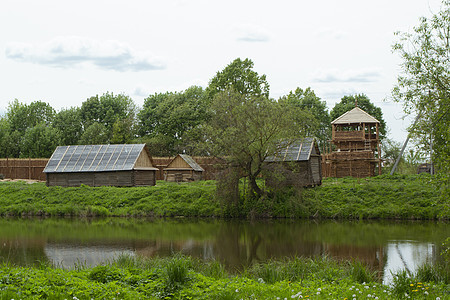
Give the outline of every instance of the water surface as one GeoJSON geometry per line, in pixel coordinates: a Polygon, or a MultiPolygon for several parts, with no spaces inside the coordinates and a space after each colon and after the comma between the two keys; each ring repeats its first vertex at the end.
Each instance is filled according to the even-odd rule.
{"type": "Polygon", "coordinates": [[[93,266],[115,258],[122,254],[150,257],[165,257],[179,252],[201,259],[215,259],[221,262],[231,271],[237,270],[256,262],[295,256],[311,257],[327,255],[338,259],[347,260],[358,259],[378,270],[386,283],[390,280],[391,272],[404,269],[412,273],[420,265],[426,262],[433,263],[440,258],[441,244],[450,234],[449,224],[442,222],[360,222],[268,220],[258,221],[202,220],[182,219],[158,220],[136,219],[15,219],[5,218],[0,220],[0,260],[22,265],[30,265],[49,262],[65,268],[72,268],[77,264],[93,266]]]}

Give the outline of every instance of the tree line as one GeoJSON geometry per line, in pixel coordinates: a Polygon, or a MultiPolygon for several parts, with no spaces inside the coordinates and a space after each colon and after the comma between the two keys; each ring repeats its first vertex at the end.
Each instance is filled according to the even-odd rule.
{"type": "MultiPolygon", "coordinates": [[[[259,75],[253,68],[253,62],[249,59],[242,60],[238,58],[213,77],[207,87],[192,86],[183,91],[156,93],[145,98],[143,106],[139,109],[131,97],[124,94],[105,93],[88,98],[78,107],[63,108],[57,112],[48,102],[34,101],[28,104],[15,100],[9,103],[6,114],[0,117],[0,157],[18,158],[22,157],[41,158],[50,157],[57,145],[91,144],[146,143],[154,156],[169,156],[184,152],[197,155],[208,155],[213,152],[211,143],[208,143],[207,133],[212,134],[211,126],[217,118],[224,118],[226,114],[237,108],[239,102],[248,101],[260,108],[265,100],[267,114],[277,118],[270,122],[290,121],[294,125],[289,128],[292,136],[315,136],[322,148],[331,136],[330,122],[346,111],[354,107],[356,99],[359,106],[382,122],[381,133],[385,136],[386,128],[380,108],[375,107],[365,94],[346,96],[329,112],[325,101],[321,100],[311,88],[297,88],[276,100],[269,97],[269,86],[265,75],[259,75]],[[227,107],[224,97],[228,97],[231,107],[227,107]],[[243,99],[234,99],[237,95],[243,99]]],[[[238,118],[249,118],[243,113],[234,115],[238,118]]],[[[269,122],[260,116],[260,122],[269,122]]]]}

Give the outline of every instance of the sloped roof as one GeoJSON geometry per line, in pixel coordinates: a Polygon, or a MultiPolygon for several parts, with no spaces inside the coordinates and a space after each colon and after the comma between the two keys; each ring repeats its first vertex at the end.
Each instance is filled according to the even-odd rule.
{"type": "Polygon", "coordinates": [[[349,111],[348,111],[330,123],[333,124],[343,124],[362,123],[380,123],[378,120],[360,108],[356,107],[349,111]]]}
{"type": "MultiPolygon", "coordinates": [[[[172,162],[179,156],[180,157],[195,171],[203,172],[204,170],[191,156],[184,154],[179,154],[178,156],[173,159],[172,160],[168,165],[167,167],[169,167],[172,162]]],[[[166,169],[171,169],[169,168],[168,168],[166,169]]]]}
{"type": "Polygon", "coordinates": [[[144,144],[117,144],[115,145],[84,145],[58,146],[49,160],[43,172],[48,173],[77,172],[101,172],[108,171],[133,170],[136,162],[139,156],[143,150],[147,151],[144,144]]]}
{"type": "Polygon", "coordinates": [[[309,161],[311,154],[320,154],[315,152],[315,142],[313,138],[308,137],[286,145],[279,153],[274,156],[270,156],[265,159],[265,162],[274,162],[295,161],[309,161]]]}

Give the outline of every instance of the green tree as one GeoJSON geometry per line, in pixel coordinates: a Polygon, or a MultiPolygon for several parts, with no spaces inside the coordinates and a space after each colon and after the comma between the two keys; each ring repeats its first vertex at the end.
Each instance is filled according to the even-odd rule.
{"type": "Polygon", "coordinates": [[[344,96],[341,101],[336,104],[330,112],[330,117],[332,121],[334,120],[346,112],[352,110],[357,103],[357,106],[375,118],[380,122],[379,132],[382,139],[386,136],[387,129],[385,119],[384,121],[382,110],[378,107],[371,103],[368,97],[364,94],[357,94],[359,95],[344,96]]]}
{"type": "Polygon", "coordinates": [[[105,144],[109,143],[108,131],[106,127],[102,124],[97,122],[95,122],[87,128],[83,133],[81,137],[80,136],[79,144],[83,145],[96,144],[105,144]]]}
{"type": "Polygon", "coordinates": [[[402,57],[401,67],[403,72],[398,77],[397,85],[393,88],[393,99],[403,104],[405,114],[421,114],[416,126],[409,128],[414,138],[424,150],[428,150],[432,147],[434,153],[433,160],[438,166],[437,170],[449,180],[450,168],[450,48],[450,0],[444,0],[440,11],[429,18],[421,18],[418,26],[414,28],[413,33],[397,33],[399,39],[392,48],[402,57]]]}
{"type": "Polygon", "coordinates": [[[319,146],[322,150],[323,147],[331,137],[331,122],[326,103],[319,98],[310,87],[309,87],[304,90],[300,88],[296,88],[296,90],[291,92],[286,96],[280,97],[279,102],[289,106],[301,109],[305,113],[301,114],[298,114],[299,121],[309,119],[305,134],[309,136],[313,136],[317,138],[319,146]],[[313,116],[308,116],[307,113],[309,113],[313,116]]]}
{"type": "Polygon", "coordinates": [[[83,126],[81,117],[80,108],[76,107],[72,107],[67,109],[61,109],[55,116],[53,123],[53,127],[58,131],[61,138],[61,145],[76,145],[81,136],[83,132],[83,126]]]}
{"type": "Polygon", "coordinates": [[[111,139],[113,134],[113,126],[116,121],[128,119],[131,120],[134,127],[135,123],[136,107],[133,101],[130,97],[123,94],[114,95],[114,94],[108,92],[99,97],[98,95],[89,98],[83,102],[80,111],[83,126],[85,130],[92,125],[96,123],[99,123],[106,127],[108,139],[111,139]]]}
{"type": "Polygon", "coordinates": [[[0,116],[0,157],[7,157],[10,155],[9,152],[11,147],[10,142],[10,127],[6,117],[0,116]]]}
{"type": "Polygon", "coordinates": [[[35,126],[26,130],[21,143],[21,157],[42,158],[49,158],[59,144],[59,135],[57,130],[52,127],[47,126],[45,123],[40,123],[35,126]]]}
{"type": "Polygon", "coordinates": [[[48,126],[51,125],[55,115],[55,110],[47,103],[40,101],[36,101],[32,102],[28,105],[20,102],[16,99],[14,101],[10,102],[6,113],[8,121],[10,125],[10,131],[18,131],[23,134],[27,130],[25,129],[31,128],[41,123],[43,123],[48,126]]]}
{"type": "MultiPolygon", "coordinates": [[[[11,157],[25,157],[31,150],[24,148],[24,145],[32,145],[25,140],[25,138],[30,138],[28,131],[32,131],[37,125],[40,129],[41,126],[51,127],[55,114],[55,110],[47,103],[40,101],[35,101],[28,104],[21,103],[16,99],[9,103],[6,116],[3,121],[1,138],[2,140],[1,144],[4,149],[2,151],[2,156],[11,157]]],[[[35,146],[38,147],[43,146],[40,144],[35,146]]]]}
{"type": "Polygon", "coordinates": [[[226,157],[230,165],[238,169],[240,176],[248,178],[251,195],[258,197],[263,196],[263,191],[257,184],[256,179],[261,173],[264,160],[269,156],[276,154],[279,150],[280,141],[288,142],[299,137],[298,124],[293,119],[293,111],[273,100],[263,95],[258,96],[254,95],[246,96],[231,89],[217,94],[211,104],[211,119],[205,130],[207,136],[206,143],[211,154],[218,156],[226,157]]]}
{"type": "Polygon", "coordinates": [[[112,134],[111,143],[116,144],[124,144],[131,143],[134,138],[133,121],[133,120],[129,118],[127,119],[118,119],[113,125],[113,130],[112,134]]]}
{"type": "Polygon", "coordinates": [[[175,92],[157,93],[146,98],[142,110],[138,113],[140,135],[149,145],[153,149],[160,149],[156,155],[173,155],[182,152],[186,147],[185,141],[189,136],[191,130],[202,124],[208,119],[207,108],[204,95],[204,91],[201,87],[193,86],[182,92],[175,92]]]}
{"type": "Polygon", "coordinates": [[[91,125],[96,122],[99,123],[103,121],[103,116],[104,114],[102,110],[103,110],[100,103],[98,95],[97,95],[87,99],[87,100],[82,103],[80,110],[80,114],[83,124],[84,128],[86,129],[91,125]]]}
{"type": "Polygon", "coordinates": [[[265,75],[260,75],[253,70],[254,63],[249,59],[247,58],[243,60],[237,58],[223,69],[224,70],[218,72],[211,80],[206,90],[206,94],[208,99],[212,100],[217,93],[232,89],[241,94],[247,96],[264,96],[269,97],[269,86],[265,75]]]}

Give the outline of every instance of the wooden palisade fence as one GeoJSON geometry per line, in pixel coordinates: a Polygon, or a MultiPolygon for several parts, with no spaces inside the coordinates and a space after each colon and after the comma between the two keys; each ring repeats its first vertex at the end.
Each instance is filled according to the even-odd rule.
{"type": "Polygon", "coordinates": [[[49,160],[45,158],[41,159],[29,158],[23,159],[9,158],[0,159],[0,172],[5,178],[14,179],[23,179],[38,180],[45,181],[46,177],[43,171],[48,161],[49,160]]]}
{"type": "MultiPolygon", "coordinates": [[[[16,158],[10,159],[6,158],[4,159],[0,159],[0,174],[3,174],[4,178],[13,179],[25,179],[46,181],[46,176],[43,171],[49,159],[45,158],[38,159],[30,158],[26,158],[20,159],[16,158]]],[[[204,170],[205,168],[204,179],[206,180],[215,179],[215,173],[217,172],[217,168],[220,163],[224,163],[220,159],[212,157],[193,157],[204,170]]],[[[153,157],[154,166],[160,170],[156,172],[156,180],[164,180],[163,170],[174,157],[153,157]]]]}

